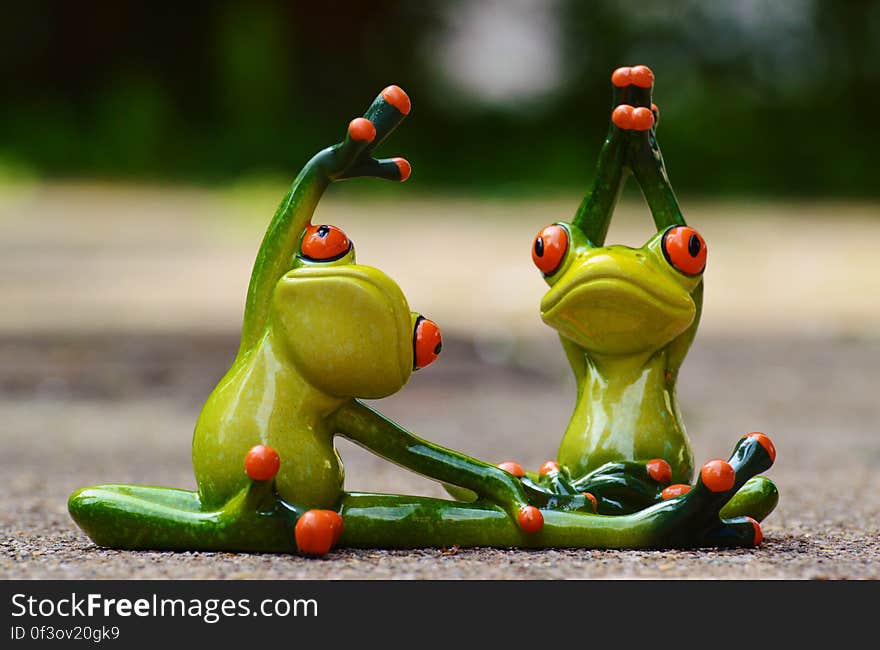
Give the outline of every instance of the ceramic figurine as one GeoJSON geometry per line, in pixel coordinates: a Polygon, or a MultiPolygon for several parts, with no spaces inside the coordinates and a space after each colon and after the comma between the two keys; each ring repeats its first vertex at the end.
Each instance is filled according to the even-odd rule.
{"type": "MultiPolygon", "coordinates": [[[[588,273],[590,255],[613,250],[599,248],[626,167],[638,174],[634,152],[645,133],[614,127],[605,146],[595,189],[571,226],[558,225],[542,234],[535,255],[559,297],[546,306],[545,320],[559,328],[580,381],[602,382],[604,344],[627,349],[628,361],[612,373],[617,382],[578,406],[557,465],[541,475],[526,475],[516,464],[491,465],[420,439],[358,400],[382,398],[403,388],[413,370],[429,365],[441,351],[442,339],[436,324],[411,311],[399,287],[380,270],[355,263],[354,245],[338,227],[310,223],[318,201],[332,182],[363,176],[405,181],[411,168],[403,158],[375,159],[371,153],[410,112],[410,100],[400,88],[390,85],[376,99],[364,115],[351,121],[344,141],[315,154],[295,180],[266,232],[251,275],[239,350],[234,363],[206,401],[195,428],[192,453],[198,491],[130,485],[104,485],[80,489],[68,499],[71,516],[98,545],[116,548],[293,552],[320,556],[335,546],[400,548],[453,546],[628,548],[753,545],[760,542],[759,505],[766,506],[769,481],[755,488],[747,480],[772,465],[774,452],[768,437],[755,433],[741,439],[729,461],[709,461],[691,491],[667,486],[669,479],[688,480],[691,468],[688,446],[673,403],[657,405],[657,394],[674,395],[674,373],[695,330],[701,267],[696,273],[676,269],[634,276],[632,288],[612,285],[605,295],[633,313],[597,320],[583,310],[603,293],[579,286],[582,266],[588,273]],[[440,481],[473,500],[466,502],[411,496],[345,492],[342,463],[332,443],[338,434],[399,465],[440,481]],[[590,434],[600,431],[588,411],[598,407],[610,409],[621,423],[651,422],[631,458],[612,445],[593,443],[590,434]],[[622,400],[621,388],[633,373],[645,375],[652,388],[622,400]],[[659,366],[671,369],[663,389],[654,387],[659,366]],[[626,327],[642,343],[633,351],[624,340],[626,327]],[[663,361],[646,362],[646,350],[654,350],[663,361]],[[582,336],[572,319],[585,318],[582,336]],[[661,459],[643,463],[643,452],[661,459]],[[625,486],[623,494],[613,489],[614,480],[625,486]],[[718,516],[723,507],[731,511],[728,520],[718,516]]],[[[664,232],[632,255],[653,256],[651,264],[660,267],[660,255],[689,255],[689,231],[664,232]]],[[[617,93],[632,103],[650,95],[625,85],[617,93]]],[[[658,156],[653,173],[663,175],[658,156]]]]}

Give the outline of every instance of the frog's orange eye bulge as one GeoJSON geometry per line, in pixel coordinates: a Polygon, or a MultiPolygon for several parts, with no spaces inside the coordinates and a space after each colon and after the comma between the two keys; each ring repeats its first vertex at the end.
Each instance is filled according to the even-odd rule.
{"type": "Polygon", "coordinates": [[[671,467],[668,462],[663,459],[658,458],[650,461],[646,464],[647,471],[652,479],[658,483],[663,484],[670,483],[672,476],[672,472],[671,467]]]}
{"type": "Polygon", "coordinates": [[[332,261],[340,258],[347,254],[351,248],[351,242],[342,230],[334,226],[324,225],[310,226],[306,231],[302,241],[301,250],[304,257],[317,261],[332,261]]]}
{"type": "Polygon", "coordinates": [[[663,236],[661,246],[663,253],[668,262],[677,270],[687,275],[699,275],[705,269],[707,254],[707,247],[705,242],[696,230],[687,226],[673,226],[663,236]]]}
{"type": "Polygon", "coordinates": [[[414,370],[418,370],[427,366],[437,359],[442,349],[442,336],[439,327],[432,321],[423,317],[419,316],[415,324],[413,336],[414,370]]]}
{"type": "Polygon", "coordinates": [[[735,472],[731,465],[725,461],[720,459],[715,459],[707,462],[701,469],[700,477],[705,486],[712,492],[724,492],[731,489],[735,482],[735,472]]]}
{"type": "Polygon", "coordinates": [[[277,452],[271,447],[264,445],[258,445],[251,448],[246,454],[244,463],[246,472],[251,479],[257,481],[263,481],[270,480],[275,477],[280,467],[280,458],[277,452]]]}
{"type": "Polygon", "coordinates": [[[549,225],[539,232],[534,241],[532,251],[532,259],[538,269],[548,276],[556,272],[561,266],[569,246],[569,236],[566,229],[558,225],[549,225]]]}
{"type": "Polygon", "coordinates": [[[687,494],[692,488],[692,486],[684,484],[673,484],[663,489],[661,493],[661,499],[666,500],[687,494]]]}

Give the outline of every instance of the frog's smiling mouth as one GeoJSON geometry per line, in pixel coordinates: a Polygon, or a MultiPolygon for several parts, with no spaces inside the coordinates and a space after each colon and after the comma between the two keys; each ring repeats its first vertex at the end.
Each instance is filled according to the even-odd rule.
{"type": "Polygon", "coordinates": [[[627,295],[632,299],[641,299],[665,311],[691,311],[693,304],[689,296],[683,291],[675,291],[667,287],[665,283],[644,281],[635,276],[609,270],[597,271],[586,267],[570,279],[565,279],[547,292],[541,302],[541,313],[543,318],[552,320],[554,313],[564,309],[567,303],[576,301],[592,292],[627,295]]]}

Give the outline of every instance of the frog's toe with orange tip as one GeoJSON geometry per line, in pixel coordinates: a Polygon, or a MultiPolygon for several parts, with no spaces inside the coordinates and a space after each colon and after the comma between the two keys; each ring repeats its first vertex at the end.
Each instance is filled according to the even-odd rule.
{"type": "Polygon", "coordinates": [[[719,459],[713,459],[704,464],[700,472],[700,479],[709,491],[716,493],[729,491],[734,485],[736,480],[736,474],[732,466],[726,461],[719,459]]]}
{"type": "Polygon", "coordinates": [[[592,511],[594,514],[598,512],[598,501],[596,497],[592,493],[588,492],[583,492],[584,497],[592,504],[592,511]]]}
{"type": "Polygon", "coordinates": [[[411,102],[409,97],[403,89],[396,85],[390,85],[382,90],[381,95],[383,99],[393,106],[403,115],[408,115],[411,109],[411,102]]]}
{"type": "Polygon", "coordinates": [[[753,440],[759,443],[764,449],[770,458],[771,462],[775,462],[776,454],[775,446],[769,437],[760,432],[752,432],[743,437],[744,440],[753,440]]]}
{"type": "Polygon", "coordinates": [[[666,500],[678,497],[688,493],[692,488],[692,486],[685,484],[674,484],[668,486],[661,491],[661,500],[666,500]]]}
{"type": "Polygon", "coordinates": [[[537,533],[543,528],[544,522],[543,516],[539,509],[534,506],[529,505],[521,507],[517,515],[517,522],[520,528],[525,532],[531,534],[537,533]]]}
{"type": "Polygon", "coordinates": [[[634,85],[643,88],[650,88],[654,82],[654,75],[649,67],[642,65],[626,66],[617,68],[612,74],[611,80],[614,85],[620,89],[629,85],[634,85]]]}
{"type": "Polygon", "coordinates": [[[760,525],[751,517],[744,516],[731,519],[723,520],[720,525],[708,532],[705,536],[704,543],[711,546],[742,547],[757,547],[763,542],[763,535],[760,525]]]}
{"type": "Polygon", "coordinates": [[[509,473],[518,478],[525,477],[526,473],[523,467],[518,463],[514,461],[504,461],[497,464],[497,467],[509,473]]]}
{"type": "Polygon", "coordinates": [[[367,143],[372,142],[376,135],[376,128],[370,120],[362,117],[354,118],[349,124],[348,131],[349,137],[354,141],[367,143]]]}
{"type": "Polygon", "coordinates": [[[337,512],[330,510],[313,509],[306,512],[298,519],[294,530],[297,547],[301,553],[309,555],[325,555],[338,541],[343,531],[343,519],[337,512]]]}
{"type": "Polygon", "coordinates": [[[411,166],[409,162],[404,158],[397,157],[392,159],[392,161],[397,167],[399,171],[400,179],[399,177],[400,182],[404,182],[410,177],[411,173],[411,166]]]}
{"type": "Polygon", "coordinates": [[[672,478],[672,470],[670,464],[665,460],[660,458],[656,458],[646,463],[646,468],[648,473],[653,480],[660,484],[668,484],[672,478]]]}
{"type": "Polygon", "coordinates": [[[555,461],[549,460],[542,464],[538,471],[539,475],[545,475],[554,472],[559,472],[559,464],[555,461]]]}
{"type": "Polygon", "coordinates": [[[654,114],[650,109],[643,107],[634,107],[628,104],[621,104],[616,107],[612,113],[612,122],[620,129],[625,130],[646,131],[650,129],[654,126],[654,114]]]}

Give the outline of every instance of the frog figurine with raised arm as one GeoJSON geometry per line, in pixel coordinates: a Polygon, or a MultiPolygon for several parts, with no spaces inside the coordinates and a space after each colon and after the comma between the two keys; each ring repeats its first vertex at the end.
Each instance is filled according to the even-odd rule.
{"type": "Polygon", "coordinates": [[[381,398],[402,389],[413,370],[428,365],[441,351],[441,337],[436,325],[411,311],[399,287],[380,270],[355,263],[354,245],[338,227],[311,224],[318,201],[333,182],[365,175],[399,181],[408,178],[411,166],[401,158],[376,160],[371,153],[410,112],[410,100],[400,88],[390,85],[376,99],[364,115],[351,121],[344,141],[317,153],[298,175],[267,229],[255,262],[248,291],[240,346],[233,364],[211,393],[197,421],[192,449],[198,491],[131,485],[103,485],[76,490],[67,503],[72,517],[99,546],[130,549],[211,550],[286,552],[321,555],[335,546],[401,548],[453,546],[631,548],[756,545],[760,540],[759,524],[744,515],[722,520],[718,513],[748,479],[772,465],[772,447],[763,435],[741,439],[728,463],[720,460],[719,478],[705,475],[688,494],[625,514],[596,515],[596,499],[583,491],[559,491],[419,438],[362,403],[358,398],[381,398]],[[338,434],[390,461],[475,496],[471,503],[404,495],[345,492],[343,467],[332,441],[338,434]]]}
{"type": "MultiPolygon", "coordinates": [[[[675,380],[696,332],[701,312],[707,245],[699,233],[686,224],[668,180],[655,134],[660,111],[652,101],[654,75],[646,65],[618,68],[611,77],[614,90],[612,118],[593,184],[571,223],[557,222],[540,230],[533,243],[532,258],[550,287],[539,305],[543,321],[556,329],[577,382],[577,401],[555,461],[547,461],[535,475],[515,470],[526,484],[554,493],[571,494],[587,492],[597,500],[598,513],[612,514],[634,512],[659,501],[679,497],[691,489],[693,455],[677,403],[675,380]],[[640,248],[604,244],[612,212],[628,175],[634,176],[646,199],[658,231],[640,248]]],[[[723,518],[746,515],[760,521],[772,511],[779,498],[772,481],[758,476],[746,483],[720,513],[723,518]]],[[[733,480],[730,466],[720,459],[705,464],[700,471],[702,483],[723,488],[733,480]]],[[[764,445],[771,459],[776,454],[768,437],[754,431],[749,436],[764,445]]]]}

